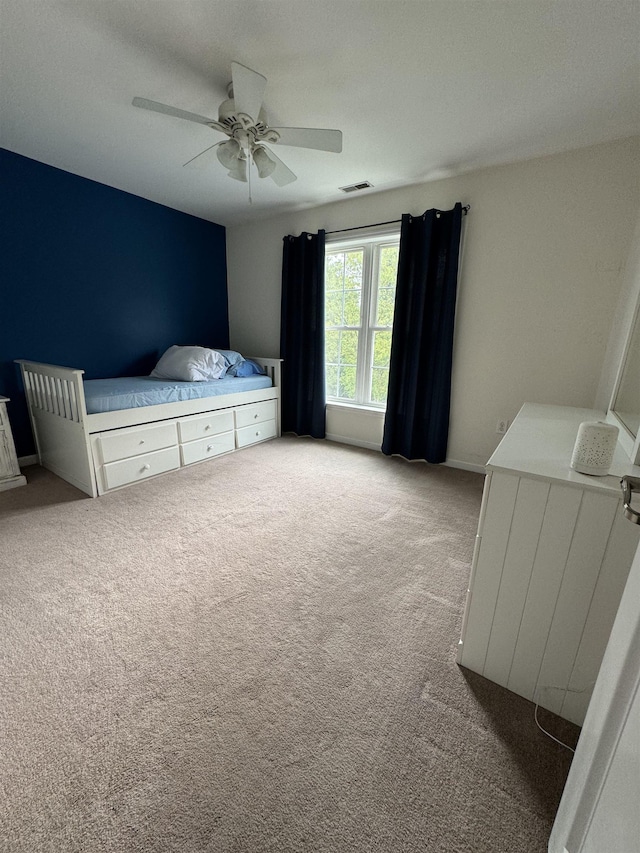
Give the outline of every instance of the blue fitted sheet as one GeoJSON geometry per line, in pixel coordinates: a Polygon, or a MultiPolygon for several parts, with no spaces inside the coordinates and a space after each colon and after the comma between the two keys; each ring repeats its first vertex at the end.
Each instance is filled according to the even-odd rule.
{"type": "Polygon", "coordinates": [[[263,375],[254,375],[246,377],[232,377],[226,376],[218,380],[193,382],[173,381],[152,378],[148,376],[89,380],[84,380],[84,389],[87,413],[92,414],[211,397],[267,388],[272,386],[271,378],[263,375]]]}

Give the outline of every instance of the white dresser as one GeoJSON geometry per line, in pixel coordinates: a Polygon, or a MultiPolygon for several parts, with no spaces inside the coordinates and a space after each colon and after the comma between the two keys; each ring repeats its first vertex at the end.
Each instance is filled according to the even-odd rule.
{"type": "Polygon", "coordinates": [[[10,398],[0,396],[0,491],[1,491],[27,484],[25,476],[21,475],[10,425],[8,418],[6,404],[10,398]]]}
{"type": "Polygon", "coordinates": [[[525,404],[487,465],[487,473],[457,662],[575,723],[582,724],[640,534],[640,528],[624,518],[619,481],[622,474],[640,475],[640,467],[633,466],[619,446],[609,476],[599,477],[578,474],[569,465],[580,422],[605,419],[605,412],[535,404],[525,404]]]}

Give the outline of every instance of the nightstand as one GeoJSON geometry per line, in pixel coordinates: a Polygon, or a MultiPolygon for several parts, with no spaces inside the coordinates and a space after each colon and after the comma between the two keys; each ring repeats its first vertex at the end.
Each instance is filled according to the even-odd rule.
{"type": "Polygon", "coordinates": [[[26,485],[26,477],[21,475],[6,407],[9,398],[0,396],[0,491],[20,486],[26,485]]]}

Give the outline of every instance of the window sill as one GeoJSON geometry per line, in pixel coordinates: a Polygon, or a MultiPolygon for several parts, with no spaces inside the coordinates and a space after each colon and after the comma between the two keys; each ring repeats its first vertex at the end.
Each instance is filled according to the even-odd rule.
{"type": "Polygon", "coordinates": [[[382,419],[386,413],[386,409],[358,404],[339,401],[326,401],[326,408],[329,410],[349,410],[356,411],[367,416],[373,416],[382,419]]]}

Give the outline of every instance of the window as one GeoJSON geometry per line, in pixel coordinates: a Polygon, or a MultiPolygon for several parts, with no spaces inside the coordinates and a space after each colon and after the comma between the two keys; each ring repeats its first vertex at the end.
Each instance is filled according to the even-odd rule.
{"type": "Polygon", "coordinates": [[[399,235],[387,235],[353,241],[328,244],[325,253],[325,357],[327,400],[384,408],[386,403],[399,245],[399,235]]]}

